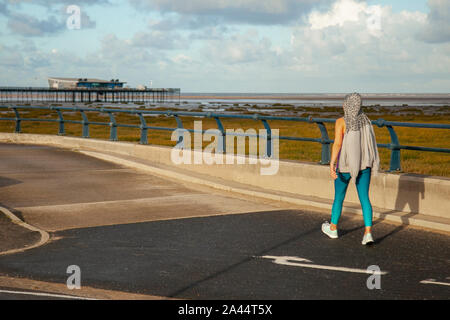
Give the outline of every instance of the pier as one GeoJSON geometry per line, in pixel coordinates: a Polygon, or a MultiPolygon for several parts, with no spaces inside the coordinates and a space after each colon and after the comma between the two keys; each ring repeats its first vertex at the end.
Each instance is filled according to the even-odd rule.
{"type": "Polygon", "coordinates": [[[100,88],[66,88],[60,89],[44,87],[0,87],[0,103],[7,103],[11,102],[16,103],[47,102],[66,102],[70,103],[85,102],[118,102],[147,103],[179,102],[180,98],[180,88],[147,88],[143,89],[131,88],[118,88],[114,89],[100,88]]]}

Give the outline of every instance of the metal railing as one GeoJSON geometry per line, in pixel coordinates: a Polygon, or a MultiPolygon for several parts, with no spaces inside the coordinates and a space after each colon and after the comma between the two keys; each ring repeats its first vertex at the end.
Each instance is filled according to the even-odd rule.
{"type": "MultiPolygon", "coordinates": [[[[217,129],[220,134],[218,146],[218,152],[225,152],[226,145],[225,140],[227,135],[256,136],[251,134],[229,133],[225,130],[221,119],[243,119],[261,121],[267,134],[263,137],[266,141],[265,155],[272,158],[273,139],[321,143],[321,159],[320,163],[325,165],[330,163],[331,150],[330,146],[334,141],[329,138],[325,123],[334,123],[336,119],[305,117],[264,116],[259,114],[249,115],[228,114],[209,112],[165,111],[158,111],[134,109],[93,108],[81,107],[60,107],[52,106],[48,107],[38,106],[0,106],[0,109],[14,110],[15,118],[0,117],[0,120],[15,121],[15,132],[19,134],[22,130],[21,125],[23,121],[58,122],[58,135],[65,135],[65,123],[82,124],[82,138],[89,138],[89,125],[102,125],[111,127],[109,140],[118,141],[117,128],[119,127],[140,129],[140,144],[148,144],[148,130],[155,130],[172,131],[179,129],[194,133],[198,130],[184,128],[180,116],[211,118],[216,121],[217,129]],[[313,138],[282,136],[273,136],[268,120],[275,120],[312,123],[317,125],[321,134],[321,138],[313,138]],[[146,125],[145,115],[163,115],[172,117],[176,120],[177,128],[153,126],[146,125]],[[57,113],[59,119],[25,118],[21,117],[19,109],[31,110],[36,109],[53,111],[57,113]],[[140,120],[140,125],[128,124],[121,124],[116,122],[115,114],[136,114],[140,120]],[[85,112],[108,113],[110,121],[106,122],[90,121],[85,112]],[[79,112],[82,120],[74,120],[64,119],[63,112],[79,112]]],[[[412,150],[430,152],[450,153],[450,149],[401,145],[394,127],[429,128],[434,129],[450,129],[450,124],[430,124],[386,121],[382,118],[371,122],[379,127],[386,127],[390,136],[390,144],[378,144],[378,148],[385,148],[391,150],[390,165],[389,171],[401,171],[401,150],[412,150]]],[[[180,135],[178,143],[182,142],[182,135],[180,135]]],[[[201,134],[207,131],[201,129],[201,134]]]]}

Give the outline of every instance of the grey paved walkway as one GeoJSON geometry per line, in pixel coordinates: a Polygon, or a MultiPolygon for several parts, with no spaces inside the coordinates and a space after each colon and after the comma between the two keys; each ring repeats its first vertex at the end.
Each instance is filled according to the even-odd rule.
{"type": "Polygon", "coordinates": [[[15,210],[26,221],[51,232],[53,240],[44,246],[17,254],[0,257],[0,274],[38,280],[51,283],[65,284],[68,276],[66,270],[69,265],[80,266],[82,286],[127,292],[179,298],[212,299],[444,299],[450,298],[450,239],[448,235],[376,221],[374,228],[376,244],[368,248],[360,244],[363,231],[362,219],[343,217],[340,227],[340,239],[330,240],[321,233],[320,225],[329,215],[304,209],[281,207],[255,199],[244,199],[170,181],[127,169],[71,152],[45,147],[0,145],[0,188],[3,204],[15,210]],[[384,274],[380,276],[380,289],[370,290],[367,286],[368,273],[360,272],[372,265],[377,265],[384,274]]]}

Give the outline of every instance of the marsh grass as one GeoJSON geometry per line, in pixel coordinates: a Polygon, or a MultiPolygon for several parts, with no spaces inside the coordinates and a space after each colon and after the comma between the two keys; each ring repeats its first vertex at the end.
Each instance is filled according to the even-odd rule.
{"type": "MultiPolygon", "coordinates": [[[[402,150],[401,155],[402,172],[450,177],[450,154],[443,153],[402,150]]],[[[395,127],[395,130],[402,145],[409,145],[429,147],[450,148],[450,130],[438,129],[428,129],[395,127]]],[[[319,143],[280,140],[280,159],[284,159],[316,163],[320,162],[321,147],[319,143]]],[[[269,122],[272,129],[278,129],[281,136],[320,138],[320,132],[317,125],[313,123],[274,120],[269,122]]],[[[391,121],[426,123],[449,123],[449,115],[400,115],[386,114],[373,116],[369,115],[372,120],[380,118],[391,121]]],[[[58,134],[58,123],[22,121],[22,133],[58,134]]],[[[225,129],[264,129],[262,122],[249,119],[221,119],[225,129]]],[[[168,131],[148,129],[148,142],[155,145],[174,146],[177,142],[171,140],[172,131],[168,131]]],[[[175,118],[161,115],[145,117],[147,126],[177,128],[175,118]]],[[[217,124],[214,119],[195,117],[181,117],[184,128],[194,129],[194,121],[202,121],[202,129],[217,129],[217,124]]],[[[118,137],[120,141],[140,142],[140,129],[118,127],[118,137]]],[[[58,119],[56,112],[45,110],[37,110],[27,111],[21,110],[21,116],[25,118],[58,119]]],[[[89,125],[90,138],[109,140],[110,132],[109,126],[94,125],[89,125]]],[[[129,124],[140,125],[140,120],[136,115],[124,114],[116,114],[116,123],[121,124],[129,124]]],[[[67,136],[82,136],[82,124],[75,124],[65,123],[65,132],[67,136]]],[[[374,126],[378,143],[390,143],[390,137],[387,129],[374,126]]],[[[85,112],[90,121],[109,123],[109,115],[96,112],[85,112]]],[[[389,170],[390,150],[380,148],[381,168],[385,170],[389,170]]],[[[3,120],[0,124],[0,132],[14,132],[16,122],[3,120]]],[[[80,114],[75,112],[66,112],[63,118],[67,120],[81,120],[80,114]]],[[[334,123],[326,124],[330,139],[334,139],[334,123]]],[[[14,112],[2,113],[2,117],[15,118],[14,112]]],[[[320,117],[320,113],[312,112],[307,114],[320,117]]],[[[203,148],[211,142],[204,141],[203,148]]],[[[306,116],[304,113],[297,116],[306,116]]],[[[248,142],[246,152],[248,153],[248,142]]]]}

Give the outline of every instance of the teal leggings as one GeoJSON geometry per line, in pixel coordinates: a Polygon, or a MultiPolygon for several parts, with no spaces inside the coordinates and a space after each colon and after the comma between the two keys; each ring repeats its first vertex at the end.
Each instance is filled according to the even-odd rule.
{"type": "MultiPolygon", "coordinates": [[[[356,186],[358,195],[361,205],[363,213],[364,222],[366,227],[372,227],[372,215],[373,213],[371,204],[369,198],[369,190],[371,175],[371,168],[367,168],[364,170],[360,171],[356,180],[356,186]]],[[[350,173],[345,173],[337,172],[338,177],[335,181],[335,197],[332,208],[331,223],[337,225],[342,212],[342,208],[348,185],[350,181],[350,173]]]]}

